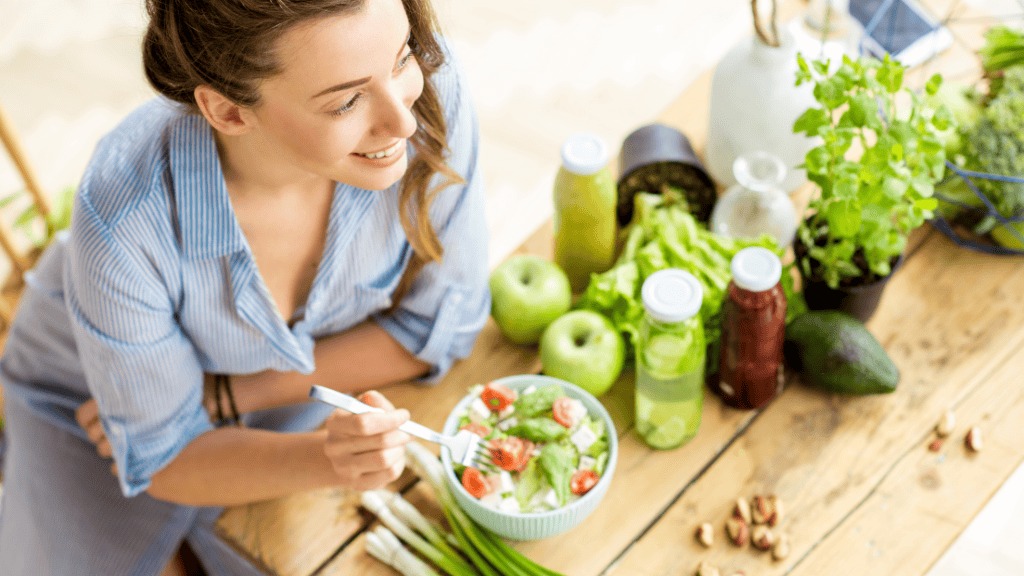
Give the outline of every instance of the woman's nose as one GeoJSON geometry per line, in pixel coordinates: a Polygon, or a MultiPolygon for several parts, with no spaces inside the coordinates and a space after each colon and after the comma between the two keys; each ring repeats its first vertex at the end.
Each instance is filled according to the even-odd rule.
{"type": "Polygon", "coordinates": [[[382,135],[400,138],[409,138],[414,134],[417,128],[417,121],[411,110],[412,101],[407,106],[404,93],[400,90],[391,90],[386,93],[386,96],[379,100],[380,104],[377,111],[375,131],[382,135]]]}

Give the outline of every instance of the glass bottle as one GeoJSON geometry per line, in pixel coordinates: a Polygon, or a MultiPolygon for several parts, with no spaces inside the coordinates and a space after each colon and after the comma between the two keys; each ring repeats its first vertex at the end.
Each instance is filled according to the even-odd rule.
{"type": "Polygon", "coordinates": [[[780,187],[787,171],[781,159],[769,153],[757,151],[741,155],[734,161],[733,170],[737,183],[728,189],[717,201],[711,217],[711,230],[721,235],[737,238],[755,238],[764,233],[771,235],[781,247],[789,246],[794,238],[798,223],[795,206],[789,196],[780,187]]]}
{"type": "Polygon", "coordinates": [[[581,293],[588,285],[591,273],[604,272],[612,266],[615,254],[617,194],[615,181],[608,166],[609,149],[600,137],[587,133],[577,133],[566,139],[561,148],[561,166],[554,182],[554,260],[568,276],[573,294],[581,293]]]}
{"type": "Polygon", "coordinates": [[[692,274],[678,269],[665,269],[651,274],[643,283],[641,294],[646,316],[641,324],[636,353],[636,428],[649,447],[660,449],[673,449],[687,442],[697,434],[701,421],[706,345],[704,330],[699,313],[703,296],[702,286],[692,274]]]}
{"type": "Polygon", "coordinates": [[[781,283],[782,266],[779,257],[773,251],[760,247],[751,247],[740,250],[732,259],[731,268],[733,277],[728,287],[726,300],[723,304],[720,364],[718,378],[711,383],[711,388],[730,406],[746,409],[760,408],[769,402],[781,391],[783,383],[783,350],[787,302],[781,283]]]}

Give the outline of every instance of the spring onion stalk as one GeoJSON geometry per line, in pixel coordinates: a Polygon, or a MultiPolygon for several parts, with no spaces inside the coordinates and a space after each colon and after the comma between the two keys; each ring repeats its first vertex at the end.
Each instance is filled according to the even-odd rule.
{"type": "Polygon", "coordinates": [[[475,523],[458,505],[450,491],[445,479],[443,466],[436,456],[416,441],[406,444],[407,463],[416,473],[430,484],[453,530],[455,537],[460,541],[463,550],[471,559],[476,567],[487,576],[563,576],[557,572],[544,567],[534,562],[520,553],[494,534],[475,523]]]}
{"type": "Polygon", "coordinates": [[[396,535],[450,576],[479,576],[477,570],[471,565],[457,555],[450,557],[421,537],[393,514],[379,494],[371,491],[361,493],[361,502],[363,506],[374,514],[396,535]]]}
{"type": "Polygon", "coordinates": [[[424,516],[398,493],[382,489],[377,491],[378,495],[384,500],[390,510],[400,519],[427,539],[431,544],[450,557],[459,558],[458,553],[451,547],[439,528],[424,516]]]}
{"type": "Polygon", "coordinates": [[[392,532],[382,526],[378,526],[375,531],[367,532],[366,537],[366,547],[368,552],[382,562],[391,566],[397,570],[404,576],[441,576],[420,559],[404,548],[392,532]]]}

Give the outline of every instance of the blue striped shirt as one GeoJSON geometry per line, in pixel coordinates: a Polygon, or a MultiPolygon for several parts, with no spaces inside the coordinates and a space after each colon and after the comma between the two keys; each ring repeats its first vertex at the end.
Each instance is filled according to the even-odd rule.
{"type": "Polygon", "coordinates": [[[427,264],[394,314],[383,315],[412,251],[399,221],[399,185],[378,192],[336,184],[322,258],[301,316],[291,326],[280,314],[258,270],[250,248],[231,207],[211,129],[203,117],[187,114],[162,97],[142,105],[99,142],[77,193],[71,230],[52,244],[31,273],[0,367],[7,400],[21,402],[49,421],[83,437],[73,412],[88,397],[95,397],[118,470],[121,489],[129,497],[148,488],[151,477],[199,435],[211,429],[210,417],[201,405],[203,373],[247,374],[267,370],[312,372],[314,339],[343,331],[370,317],[417,357],[434,366],[426,381],[437,381],[456,359],[467,356],[489,313],[485,194],[479,167],[477,119],[466,84],[449,48],[449,63],[433,77],[448,122],[449,164],[467,183],[447,187],[434,200],[429,214],[444,248],[443,262],[427,264]]]}

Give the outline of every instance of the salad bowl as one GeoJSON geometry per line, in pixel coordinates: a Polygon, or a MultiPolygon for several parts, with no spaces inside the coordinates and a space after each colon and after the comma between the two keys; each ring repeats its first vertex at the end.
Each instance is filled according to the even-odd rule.
{"type": "MultiPolygon", "coordinates": [[[[569,530],[581,523],[601,502],[611,482],[617,458],[617,436],[613,421],[605,408],[593,395],[566,381],[548,376],[526,374],[507,377],[493,381],[519,393],[533,386],[539,388],[553,384],[560,385],[569,398],[580,401],[591,418],[604,423],[608,441],[607,456],[603,473],[595,485],[578,499],[560,507],[540,512],[519,512],[505,511],[486,506],[465,489],[455,472],[452,461],[447,451],[440,452],[446,480],[457,502],[464,511],[479,524],[502,537],[521,541],[547,538],[569,530]]],[[[460,421],[470,408],[471,403],[480,396],[471,392],[456,405],[445,422],[443,434],[455,434],[458,430],[460,421]]]]}

